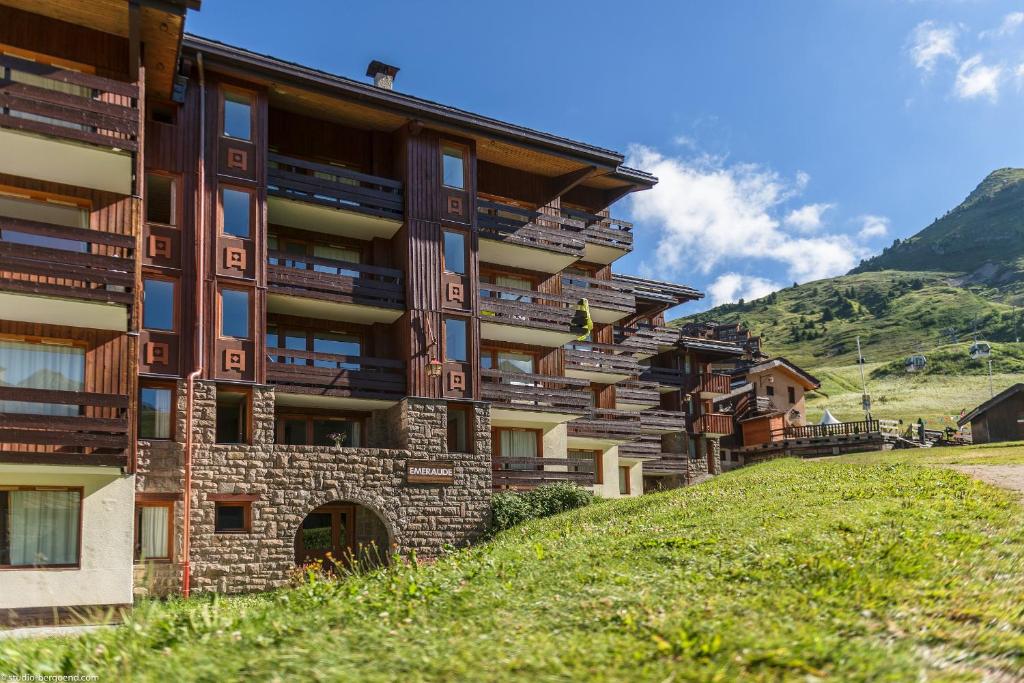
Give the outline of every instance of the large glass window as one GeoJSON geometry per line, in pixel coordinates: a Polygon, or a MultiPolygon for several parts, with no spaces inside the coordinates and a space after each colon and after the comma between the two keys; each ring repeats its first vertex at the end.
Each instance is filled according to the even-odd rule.
{"type": "Polygon", "coordinates": [[[447,187],[457,189],[465,189],[465,170],[464,153],[461,148],[449,145],[445,145],[442,149],[443,171],[443,184],[447,187]]]}
{"type": "Polygon", "coordinates": [[[247,290],[221,289],[221,336],[245,339],[250,338],[250,307],[249,303],[250,295],[247,290]]]}
{"type": "Polygon", "coordinates": [[[171,331],[175,329],[174,315],[175,307],[175,285],[173,281],[151,278],[145,278],[144,282],[143,327],[150,330],[171,331]]]}
{"type": "Polygon", "coordinates": [[[139,413],[139,438],[148,439],[167,439],[171,438],[173,390],[169,387],[144,386],[140,388],[139,413]]]}
{"type": "Polygon", "coordinates": [[[153,559],[170,559],[171,512],[172,506],[164,504],[139,504],[136,508],[135,531],[135,561],[153,559]]]}
{"type": "Polygon", "coordinates": [[[251,140],[252,112],[252,107],[250,98],[244,94],[232,92],[224,92],[224,122],[223,135],[245,141],[251,140]]]}
{"type": "MultiPolygon", "coordinates": [[[[79,392],[84,390],[85,350],[79,347],[53,344],[11,341],[0,341],[0,386],[21,388],[79,392]]],[[[78,407],[74,405],[31,403],[22,401],[0,400],[0,413],[31,413],[64,416],[78,415],[78,407]]]]}
{"type": "MultiPolygon", "coordinates": [[[[308,343],[307,336],[304,331],[282,329],[275,326],[269,326],[267,330],[267,339],[266,344],[268,349],[276,348],[306,352],[308,343]]],[[[271,362],[300,365],[309,365],[308,359],[289,355],[275,355],[271,357],[271,362]]]]}
{"type": "Polygon", "coordinates": [[[313,419],[312,424],[313,445],[320,446],[334,446],[337,440],[342,447],[357,447],[361,445],[360,422],[355,420],[329,419],[313,419]]]}
{"type": "Polygon", "coordinates": [[[228,188],[224,188],[221,193],[222,209],[222,233],[245,239],[251,238],[251,195],[247,192],[228,188]]]}
{"type": "MultiPolygon", "coordinates": [[[[538,434],[536,430],[512,428],[502,428],[497,430],[499,451],[502,458],[538,458],[538,434]]],[[[534,470],[534,465],[529,463],[505,462],[502,467],[508,470],[534,470]]]]}
{"type": "Polygon", "coordinates": [[[444,243],[444,267],[446,271],[462,275],[466,274],[466,251],[465,236],[462,232],[447,231],[443,231],[444,243]]]}
{"type": "Polygon", "coordinates": [[[465,362],[468,358],[467,328],[467,324],[464,319],[454,318],[449,318],[444,320],[445,334],[445,359],[449,361],[454,361],[465,362]]]}
{"type": "MultiPolygon", "coordinates": [[[[355,248],[321,245],[313,245],[313,256],[348,263],[357,264],[361,262],[361,252],[355,248]]],[[[355,278],[360,276],[359,271],[340,266],[321,264],[314,264],[313,271],[355,278]]]]}
{"type": "MultiPolygon", "coordinates": [[[[0,194],[0,215],[68,227],[88,228],[89,213],[87,209],[56,201],[42,201],[0,194]]],[[[0,238],[5,242],[87,253],[89,246],[87,242],[7,229],[0,231],[0,238]]]]}
{"type": "Polygon", "coordinates": [[[69,566],[79,564],[79,522],[81,506],[81,492],[77,490],[18,490],[0,491],[0,566],[69,566]]]}
{"type": "Polygon", "coordinates": [[[174,178],[157,174],[146,174],[146,218],[148,222],[170,225],[176,225],[176,190],[174,178]]]}
{"type": "MultiPolygon", "coordinates": [[[[356,335],[325,332],[315,332],[313,339],[313,352],[320,353],[357,357],[361,355],[361,339],[356,335]]],[[[316,359],[313,364],[318,367],[354,370],[360,370],[360,365],[355,362],[338,360],[316,359]]]]}

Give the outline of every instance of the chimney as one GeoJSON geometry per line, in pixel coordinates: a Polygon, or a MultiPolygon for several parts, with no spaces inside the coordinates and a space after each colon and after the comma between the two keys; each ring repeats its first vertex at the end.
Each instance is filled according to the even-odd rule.
{"type": "Polygon", "coordinates": [[[373,77],[375,86],[388,90],[393,90],[394,80],[400,68],[383,63],[377,60],[372,60],[367,68],[366,75],[373,77]]]}

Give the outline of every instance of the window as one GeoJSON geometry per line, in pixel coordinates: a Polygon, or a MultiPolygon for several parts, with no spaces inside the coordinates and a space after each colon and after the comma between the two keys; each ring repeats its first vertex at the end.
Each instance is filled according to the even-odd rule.
{"type": "Polygon", "coordinates": [[[249,320],[250,316],[250,295],[247,290],[225,289],[221,289],[221,325],[220,336],[242,339],[250,338],[249,320]]]}
{"type": "Polygon", "coordinates": [[[626,466],[619,466],[619,491],[620,495],[628,495],[630,492],[630,467],[626,466]]]}
{"type": "MultiPolygon", "coordinates": [[[[313,333],[312,350],[317,353],[331,354],[358,358],[361,354],[361,340],[357,335],[317,331],[313,333]]],[[[360,369],[359,363],[340,359],[332,360],[318,359],[313,361],[314,367],[351,370],[355,371],[360,369]]]]}
{"type": "MultiPolygon", "coordinates": [[[[531,279],[525,277],[508,275],[495,275],[488,277],[481,277],[483,282],[489,281],[498,287],[529,291],[534,290],[534,285],[531,279]]],[[[490,290],[485,286],[481,285],[481,295],[490,298],[497,298],[502,300],[528,303],[532,302],[532,297],[528,294],[522,294],[518,292],[498,291],[490,290]]]]}
{"type": "Polygon", "coordinates": [[[248,397],[246,393],[226,391],[222,390],[218,387],[216,398],[216,443],[235,444],[248,442],[248,397]]]}
{"type": "Polygon", "coordinates": [[[252,107],[250,98],[244,94],[232,92],[224,92],[224,110],[223,114],[224,120],[223,134],[228,137],[246,141],[251,140],[252,114],[252,107]]]}
{"type": "Polygon", "coordinates": [[[341,447],[359,447],[361,443],[360,422],[355,420],[329,419],[312,419],[312,445],[319,446],[335,446],[337,442],[341,447]]]}
{"type": "Polygon", "coordinates": [[[175,105],[150,102],[147,105],[147,109],[150,120],[160,123],[171,125],[176,125],[177,108],[175,105]]]}
{"type": "MultiPolygon", "coordinates": [[[[314,245],[312,249],[314,257],[333,260],[344,263],[357,264],[361,263],[361,251],[355,248],[340,246],[314,245]]],[[[361,272],[339,265],[313,264],[313,271],[359,279],[361,272]]],[[[294,249],[300,246],[293,243],[288,243],[288,247],[294,249]]]]}
{"type": "MultiPolygon", "coordinates": [[[[84,348],[67,345],[3,340],[0,344],[0,367],[4,371],[0,378],[0,386],[10,388],[39,389],[76,392],[84,390],[85,352],[84,348]]],[[[78,406],[18,401],[0,400],[0,413],[28,413],[58,416],[73,416],[78,414],[78,406]]]]}
{"type": "Polygon", "coordinates": [[[249,501],[215,501],[215,533],[246,533],[250,531],[251,523],[251,505],[249,501]]]}
{"type": "Polygon", "coordinates": [[[444,243],[444,267],[446,271],[461,275],[465,275],[466,271],[466,255],[465,236],[462,232],[443,231],[444,243]]]}
{"type": "Polygon", "coordinates": [[[147,277],[144,282],[143,315],[143,327],[150,330],[171,331],[175,330],[175,282],[168,280],[147,277]]]}
{"type": "Polygon", "coordinates": [[[159,559],[170,559],[173,543],[172,538],[172,518],[173,502],[164,503],[137,503],[135,518],[135,545],[134,556],[136,561],[159,559]]]}
{"type": "Polygon", "coordinates": [[[568,469],[572,472],[594,472],[595,484],[603,484],[603,479],[602,472],[603,466],[602,457],[603,453],[599,450],[589,450],[569,449],[567,452],[567,458],[571,460],[588,461],[592,462],[592,469],[581,466],[582,464],[573,464],[568,469]]]}
{"type": "Polygon", "coordinates": [[[146,174],[146,218],[147,222],[169,225],[176,225],[176,184],[174,179],[167,176],[155,174],[146,174]]]}
{"type": "Polygon", "coordinates": [[[774,396],[774,386],[770,385],[766,385],[766,395],[772,397],[770,396],[774,396]]]}
{"type": "MultiPolygon", "coordinates": [[[[540,438],[540,431],[522,428],[499,428],[494,430],[497,436],[495,440],[499,457],[504,458],[535,458],[539,457],[538,443],[540,438]]],[[[502,469],[510,470],[535,470],[535,465],[529,463],[503,462],[502,469]]]]}
{"type": "Polygon", "coordinates": [[[468,358],[467,329],[467,324],[466,320],[457,318],[448,318],[444,320],[445,332],[445,360],[460,362],[465,362],[468,358]]]}
{"type": "Polygon", "coordinates": [[[582,288],[589,288],[589,283],[586,278],[590,277],[590,272],[577,268],[567,268],[562,271],[561,281],[564,286],[582,288]]]}
{"type": "Polygon", "coordinates": [[[172,435],[172,413],[173,391],[170,387],[152,386],[141,386],[140,390],[139,403],[139,438],[148,439],[170,439],[172,435]]]}
{"type": "Polygon", "coordinates": [[[73,566],[79,563],[79,536],[82,490],[55,487],[38,488],[7,487],[0,491],[0,566],[13,567],[24,567],[73,566]]]}
{"type": "Polygon", "coordinates": [[[790,404],[795,404],[797,401],[796,396],[796,392],[794,387],[790,386],[791,387],[787,387],[788,396],[788,400],[790,404]]]}
{"type": "Polygon", "coordinates": [[[464,154],[461,148],[445,144],[442,148],[443,172],[443,182],[444,186],[455,189],[465,189],[465,171],[464,154]]]}
{"type": "MultiPolygon", "coordinates": [[[[0,192],[0,215],[10,217],[55,224],[67,227],[89,228],[89,210],[69,202],[54,200],[44,201],[12,196],[0,192]]],[[[5,242],[79,252],[88,252],[90,246],[87,242],[25,232],[9,229],[5,229],[0,232],[0,238],[5,242]]]]}
{"type": "Polygon", "coordinates": [[[447,431],[448,451],[456,453],[472,453],[472,446],[471,426],[473,423],[471,406],[448,403],[447,411],[447,431]]]}
{"type": "Polygon", "coordinates": [[[287,445],[306,445],[307,441],[306,429],[307,423],[305,419],[300,418],[284,419],[281,425],[281,435],[278,442],[287,445]]]}
{"type": "Polygon", "coordinates": [[[252,195],[247,192],[228,188],[224,188],[221,192],[222,218],[221,231],[225,234],[245,239],[249,239],[251,235],[251,213],[252,195]]]}

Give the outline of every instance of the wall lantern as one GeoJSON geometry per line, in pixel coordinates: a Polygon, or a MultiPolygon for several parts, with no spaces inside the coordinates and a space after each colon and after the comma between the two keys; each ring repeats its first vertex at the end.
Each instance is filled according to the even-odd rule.
{"type": "Polygon", "coordinates": [[[426,373],[428,377],[436,378],[441,376],[443,367],[443,364],[436,358],[431,358],[426,365],[426,373]]]}

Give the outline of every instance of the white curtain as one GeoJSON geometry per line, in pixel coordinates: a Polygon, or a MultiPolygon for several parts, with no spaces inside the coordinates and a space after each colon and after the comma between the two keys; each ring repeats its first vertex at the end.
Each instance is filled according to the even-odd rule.
{"type": "Polygon", "coordinates": [[[10,561],[12,565],[48,565],[71,564],[77,563],[80,493],[76,491],[10,491],[9,496],[10,561]]]}
{"type": "MultiPolygon", "coordinates": [[[[85,354],[82,348],[56,345],[6,341],[0,341],[0,386],[66,391],[82,391],[84,387],[84,376],[85,354]]],[[[44,404],[18,401],[0,401],[0,412],[29,413],[64,416],[76,415],[79,407],[72,405],[44,404]]]]}
{"type": "MultiPolygon", "coordinates": [[[[87,98],[92,98],[92,90],[87,87],[75,84],[66,83],[49,79],[41,75],[10,69],[9,76],[12,81],[61,93],[87,98]]],[[[80,130],[87,130],[86,126],[82,124],[77,124],[41,115],[13,110],[9,113],[15,117],[33,120],[80,130]]]]}
{"type": "MultiPolygon", "coordinates": [[[[518,430],[504,429],[499,432],[501,457],[537,457],[537,437],[535,432],[518,430]]],[[[505,469],[516,470],[531,470],[534,465],[513,463],[505,465],[505,469]]]]}
{"type": "Polygon", "coordinates": [[[169,558],[168,547],[169,508],[162,506],[146,506],[141,508],[141,553],[143,559],[156,558],[169,558]]]}
{"type": "MultiPolygon", "coordinates": [[[[495,276],[495,284],[499,286],[527,290],[532,290],[532,284],[528,279],[501,275],[495,276]]],[[[499,299],[531,303],[532,297],[525,295],[521,295],[505,292],[499,292],[499,299]]]]}
{"type": "MultiPolygon", "coordinates": [[[[313,256],[321,258],[329,259],[356,264],[360,263],[360,252],[354,249],[319,245],[314,245],[313,250],[313,256]]],[[[355,278],[360,276],[360,272],[341,267],[313,264],[314,271],[355,278]]]]}

